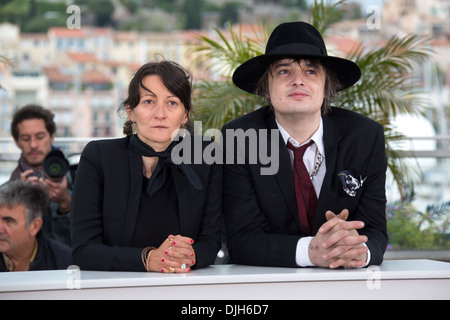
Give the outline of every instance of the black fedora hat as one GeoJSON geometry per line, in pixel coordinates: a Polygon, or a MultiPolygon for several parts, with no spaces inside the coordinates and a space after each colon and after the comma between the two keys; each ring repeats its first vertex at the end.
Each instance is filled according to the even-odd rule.
{"type": "Polygon", "coordinates": [[[234,84],[241,89],[250,93],[255,94],[257,85],[262,76],[271,63],[278,59],[289,58],[294,58],[317,59],[326,67],[330,70],[334,71],[340,82],[341,86],[340,90],[350,87],[358,81],[361,75],[361,71],[357,64],[349,60],[332,56],[328,56],[326,47],[323,39],[318,30],[308,23],[302,22],[291,22],[281,24],[275,28],[268,41],[265,54],[248,60],[235,70],[233,77],[234,84]]]}

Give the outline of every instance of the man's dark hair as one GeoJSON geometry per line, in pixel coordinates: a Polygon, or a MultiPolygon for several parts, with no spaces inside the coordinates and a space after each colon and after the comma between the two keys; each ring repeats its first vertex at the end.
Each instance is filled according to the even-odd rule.
{"type": "Polygon", "coordinates": [[[36,119],[41,119],[44,121],[46,129],[51,136],[55,134],[56,130],[56,125],[54,121],[54,114],[50,110],[44,109],[42,106],[31,104],[23,107],[16,111],[13,117],[11,125],[11,133],[14,139],[17,140],[19,139],[19,131],[18,126],[21,122],[25,120],[36,119]]]}
{"type": "Polygon", "coordinates": [[[22,205],[25,207],[26,223],[27,227],[37,218],[43,219],[46,212],[47,212],[49,204],[49,196],[47,191],[40,185],[33,185],[30,183],[22,181],[19,179],[14,181],[9,182],[0,188],[0,207],[5,207],[10,208],[22,205]]]}

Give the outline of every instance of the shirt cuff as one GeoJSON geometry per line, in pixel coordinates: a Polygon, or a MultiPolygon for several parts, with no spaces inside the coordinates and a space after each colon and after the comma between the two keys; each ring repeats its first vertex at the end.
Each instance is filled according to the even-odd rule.
{"type": "Polygon", "coordinates": [[[297,244],[296,253],[296,262],[297,266],[302,267],[307,267],[316,266],[310,261],[308,249],[310,242],[313,238],[314,237],[302,237],[304,238],[300,238],[297,244]]]}
{"type": "MultiPolygon", "coordinates": [[[[302,267],[309,267],[316,266],[310,261],[309,254],[309,250],[308,252],[310,241],[314,238],[312,237],[302,237],[304,238],[300,238],[297,244],[296,253],[296,262],[297,266],[302,267]]],[[[367,257],[366,264],[362,267],[367,267],[369,264],[371,260],[371,256],[370,249],[368,249],[367,253],[367,257]]],[[[363,244],[367,247],[365,243],[363,244]]]]}
{"type": "Polygon", "coordinates": [[[371,259],[371,255],[370,250],[366,244],[365,242],[364,245],[368,248],[367,253],[367,255],[366,264],[363,266],[366,267],[370,264],[371,259]]]}

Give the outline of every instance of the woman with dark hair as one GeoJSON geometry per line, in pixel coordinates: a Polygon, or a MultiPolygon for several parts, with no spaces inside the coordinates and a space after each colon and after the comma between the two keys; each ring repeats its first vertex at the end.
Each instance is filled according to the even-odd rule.
{"type": "Polygon", "coordinates": [[[176,166],[171,160],[171,151],[181,138],[173,139],[186,124],[192,111],[191,98],[192,85],[189,73],[176,63],[168,61],[146,63],[139,69],[130,82],[128,96],[121,107],[127,114],[128,120],[124,126],[125,138],[90,142],[82,153],[72,200],[72,231],[74,263],[82,269],[121,271],[140,271],[187,272],[194,268],[205,267],[213,263],[221,244],[220,239],[222,204],[222,169],[219,165],[195,164],[182,163],[176,166]]]}

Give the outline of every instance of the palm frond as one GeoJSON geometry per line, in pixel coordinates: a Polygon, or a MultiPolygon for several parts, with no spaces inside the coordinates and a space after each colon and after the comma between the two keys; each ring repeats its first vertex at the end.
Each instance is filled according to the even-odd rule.
{"type": "Polygon", "coordinates": [[[364,53],[364,48],[360,46],[351,52],[347,58],[357,63],[362,71],[362,77],[356,85],[342,92],[339,96],[339,106],[356,110],[366,115],[377,118],[381,115],[387,117],[402,113],[420,113],[426,108],[427,102],[423,97],[423,92],[419,89],[420,85],[414,75],[414,69],[428,58],[432,52],[425,44],[425,40],[415,35],[403,38],[393,37],[383,47],[364,53]]]}
{"type": "Polygon", "coordinates": [[[346,0],[341,0],[333,4],[331,0],[325,1],[321,1],[315,0],[311,7],[309,23],[315,27],[321,34],[325,39],[327,31],[332,24],[339,21],[343,19],[344,15],[344,11],[337,7],[346,0]]]}
{"type": "Polygon", "coordinates": [[[240,65],[246,61],[254,57],[264,53],[264,44],[267,38],[267,26],[263,25],[261,29],[253,29],[251,38],[243,35],[241,25],[236,32],[230,22],[229,35],[214,27],[214,30],[218,40],[205,36],[199,35],[197,40],[202,44],[192,46],[191,52],[200,54],[194,62],[198,65],[204,65],[208,69],[218,73],[225,77],[230,77],[233,71],[240,65]]]}
{"type": "Polygon", "coordinates": [[[272,27],[268,21],[262,21],[260,27],[254,27],[251,32],[251,36],[244,36],[241,25],[236,31],[231,23],[227,34],[218,29],[214,29],[216,37],[199,36],[200,44],[195,45],[192,49],[193,53],[200,54],[195,63],[203,66],[208,70],[221,75],[225,81],[215,82],[202,82],[195,85],[194,103],[196,110],[196,118],[203,120],[203,129],[214,128],[220,128],[227,122],[243,114],[253,111],[259,107],[264,103],[262,98],[246,93],[239,89],[232,83],[231,78],[232,74],[236,68],[246,61],[256,56],[263,54],[265,49],[265,44],[271,32],[272,27]]]}
{"type": "Polygon", "coordinates": [[[203,129],[220,128],[224,124],[239,116],[250,112],[260,107],[264,103],[262,98],[246,93],[239,89],[230,81],[224,82],[202,82],[195,85],[194,105],[196,110],[196,115],[193,119],[200,119],[203,123],[203,129]]]}

